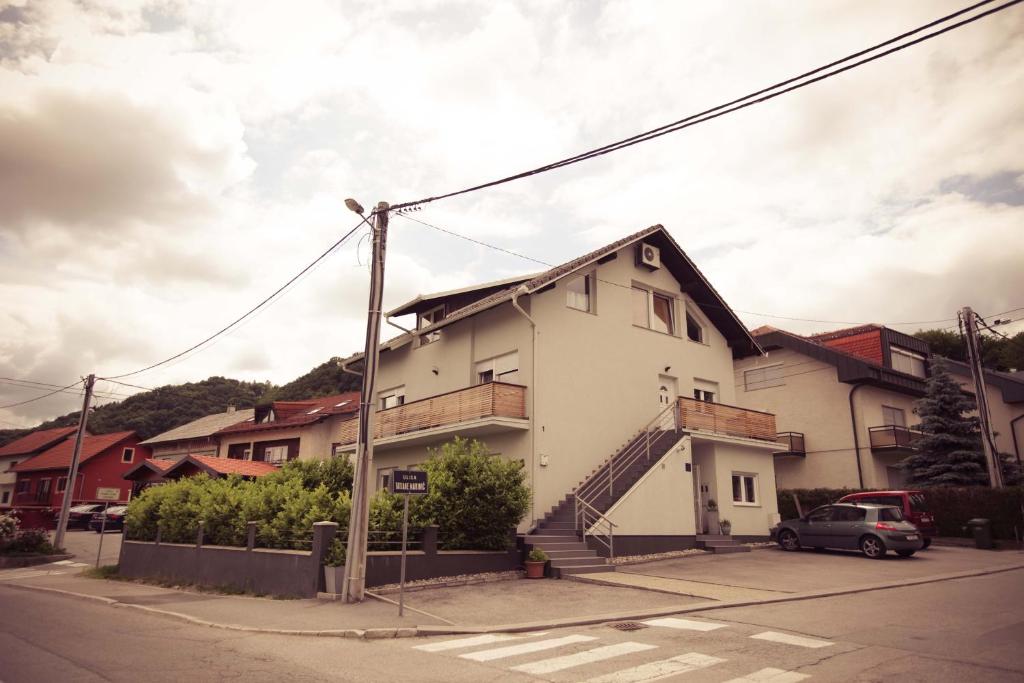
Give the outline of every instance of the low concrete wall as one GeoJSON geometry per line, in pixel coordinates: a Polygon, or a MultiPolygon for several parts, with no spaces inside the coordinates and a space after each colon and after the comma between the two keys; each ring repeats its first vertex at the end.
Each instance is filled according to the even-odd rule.
{"type": "MultiPolygon", "coordinates": [[[[624,556],[643,555],[690,549],[696,547],[696,535],[621,535],[615,534],[614,539],[614,550],[617,557],[624,556]]],[[[609,549],[599,541],[591,537],[587,537],[587,546],[600,556],[609,557],[609,549]]]]}
{"type": "MultiPolygon", "coordinates": [[[[509,551],[478,551],[468,550],[442,551],[437,549],[438,527],[425,527],[423,533],[422,550],[407,552],[406,577],[408,581],[441,577],[513,570],[522,565],[521,551],[516,546],[515,529],[509,531],[509,551]]],[[[401,551],[369,552],[367,556],[367,586],[376,586],[400,582],[401,551]]]]}

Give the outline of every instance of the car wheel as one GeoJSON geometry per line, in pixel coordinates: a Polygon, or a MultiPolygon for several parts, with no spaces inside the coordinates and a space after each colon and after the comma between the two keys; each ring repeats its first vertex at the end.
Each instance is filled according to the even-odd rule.
{"type": "Polygon", "coordinates": [[[901,557],[910,557],[914,555],[916,551],[914,550],[900,550],[896,553],[901,557]]]}
{"type": "Polygon", "coordinates": [[[932,538],[925,538],[923,541],[923,545],[922,549],[926,549],[930,546],[932,542],[932,538]]]}
{"type": "Polygon", "coordinates": [[[778,542],[781,548],[786,551],[796,551],[800,549],[800,544],[797,536],[793,531],[785,530],[779,536],[779,540],[778,542]]]}
{"type": "Polygon", "coordinates": [[[862,538],[860,544],[860,549],[865,556],[871,559],[881,559],[886,553],[886,548],[884,542],[876,536],[869,535],[862,538]]]}

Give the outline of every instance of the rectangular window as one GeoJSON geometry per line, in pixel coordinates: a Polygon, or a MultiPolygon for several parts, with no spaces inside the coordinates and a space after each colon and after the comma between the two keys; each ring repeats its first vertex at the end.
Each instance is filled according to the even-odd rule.
{"type": "Polygon", "coordinates": [[[587,274],[575,278],[569,281],[566,286],[567,297],[566,304],[569,308],[591,313],[594,313],[594,283],[595,279],[594,274],[587,274]]]}
{"type": "Polygon", "coordinates": [[[695,399],[706,402],[711,403],[715,402],[716,397],[718,394],[718,384],[713,382],[702,380],[695,378],[693,395],[695,399]]]}
{"type": "Polygon", "coordinates": [[[901,409],[882,405],[883,425],[892,426],[906,427],[905,411],[901,409]]]}
{"type": "Polygon", "coordinates": [[[57,481],[57,486],[56,490],[59,494],[65,491],[67,483],[67,477],[59,477],[57,481]]]}
{"type": "Polygon", "coordinates": [[[649,327],[648,291],[640,288],[632,287],[632,310],[633,324],[646,328],[649,327]]]}
{"type": "Polygon", "coordinates": [[[398,468],[396,467],[383,467],[378,469],[378,489],[382,489],[386,490],[389,488],[391,473],[398,468]]]}
{"type": "Polygon", "coordinates": [[[783,373],[783,364],[778,364],[770,366],[748,370],[744,372],[744,385],[745,391],[753,391],[766,388],[781,386],[785,385],[783,373]]]}
{"type": "Polygon", "coordinates": [[[926,376],[924,356],[907,350],[895,347],[890,347],[892,368],[895,370],[918,377],[923,378],[926,376]]]}
{"type": "Polygon", "coordinates": [[[674,301],[672,297],[650,291],[641,287],[633,286],[632,291],[632,300],[633,324],[667,334],[675,334],[674,309],[674,301]]]}
{"type": "Polygon", "coordinates": [[[134,453],[134,448],[124,448],[122,453],[121,462],[124,463],[130,463],[133,461],[134,453]]]}
{"type": "Polygon", "coordinates": [[[25,479],[21,479],[17,481],[16,488],[16,492],[19,494],[29,493],[31,485],[31,480],[25,479]]]}
{"type": "Polygon", "coordinates": [[[384,410],[404,405],[405,401],[405,387],[401,386],[378,393],[379,401],[379,409],[384,410]]]}
{"type": "Polygon", "coordinates": [[[733,502],[740,505],[758,505],[757,479],[757,474],[751,474],[733,473],[732,478],[733,502]]]}
{"type": "Polygon", "coordinates": [[[263,460],[268,463],[276,465],[281,465],[288,461],[288,452],[289,450],[287,445],[281,445],[279,446],[271,446],[264,449],[263,460]]]}
{"type": "Polygon", "coordinates": [[[671,298],[653,292],[652,297],[652,308],[653,316],[651,320],[653,329],[657,331],[669,334],[675,334],[673,315],[673,303],[671,298]]]}
{"type": "MultiPolygon", "coordinates": [[[[422,329],[439,322],[444,318],[444,306],[442,305],[418,315],[417,329],[422,329]]],[[[437,330],[420,336],[420,346],[431,343],[440,338],[441,332],[437,330]]]]}
{"type": "Polygon", "coordinates": [[[44,501],[49,498],[51,486],[51,480],[48,478],[39,480],[36,496],[36,501],[44,501]]]}
{"type": "Polygon", "coordinates": [[[687,335],[688,339],[696,342],[703,343],[704,339],[703,328],[688,310],[686,313],[686,321],[687,335]]]}
{"type": "Polygon", "coordinates": [[[228,447],[227,458],[241,460],[248,460],[251,452],[251,445],[247,443],[236,443],[238,444],[233,444],[228,447]]]}
{"type": "Polygon", "coordinates": [[[9,503],[10,493],[9,491],[3,491],[2,494],[2,499],[0,499],[0,504],[1,504],[5,505],[9,503]]]}
{"type": "Polygon", "coordinates": [[[476,363],[476,372],[479,385],[493,381],[506,382],[515,382],[518,378],[519,365],[518,350],[476,363]]]}

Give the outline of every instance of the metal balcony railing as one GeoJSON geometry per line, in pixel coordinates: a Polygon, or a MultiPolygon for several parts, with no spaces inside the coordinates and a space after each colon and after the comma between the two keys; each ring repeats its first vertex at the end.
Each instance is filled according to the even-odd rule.
{"type": "Polygon", "coordinates": [[[870,445],[872,450],[893,450],[900,449],[913,450],[916,442],[923,434],[919,431],[910,429],[904,426],[886,425],[869,428],[870,445]]]}
{"type": "Polygon", "coordinates": [[[798,455],[802,456],[806,455],[804,434],[799,432],[782,432],[777,435],[777,440],[781,446],[780,450],[775,452],[775,455],[798,455]]]}

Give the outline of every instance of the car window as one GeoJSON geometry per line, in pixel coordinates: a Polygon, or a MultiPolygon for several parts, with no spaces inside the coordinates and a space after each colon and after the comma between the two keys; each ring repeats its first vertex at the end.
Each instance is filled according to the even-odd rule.
{"type": "Polygon", "coordinates": [[[916,512],[928,512],[928,506],[924,494],[917,493],[919,494],[910,494],[909,498],[911,505],[911,509],[916,512]]]}
{"type": "Polygon", "coordinates": [[[902,509],[903,505],[903,501],[902,497],[898,496],[883,496],[878,499],[878,503],[884,505],[888,505],[897,507],[902,509]]]}
{"type": "Polygon", "coordinates": [[[825,507],[817,508],[807,515],[810,522],[824,522],[831,521],[833,508],[830,506],[823,506],[825,507]]]}
{"type": "Polygon", "coordinates": [[[903,515],[901,509],[897,507],[878,508],[878,517],[879,521],[903,521],[903,515]]]}
{"type": "Polygon", "coordinates": [[[852,507],[845,507],[841,508],[836,508],[833,521],[855,522],[863,521],[866,517],[867,510],[864,508],[852,507]]]}

